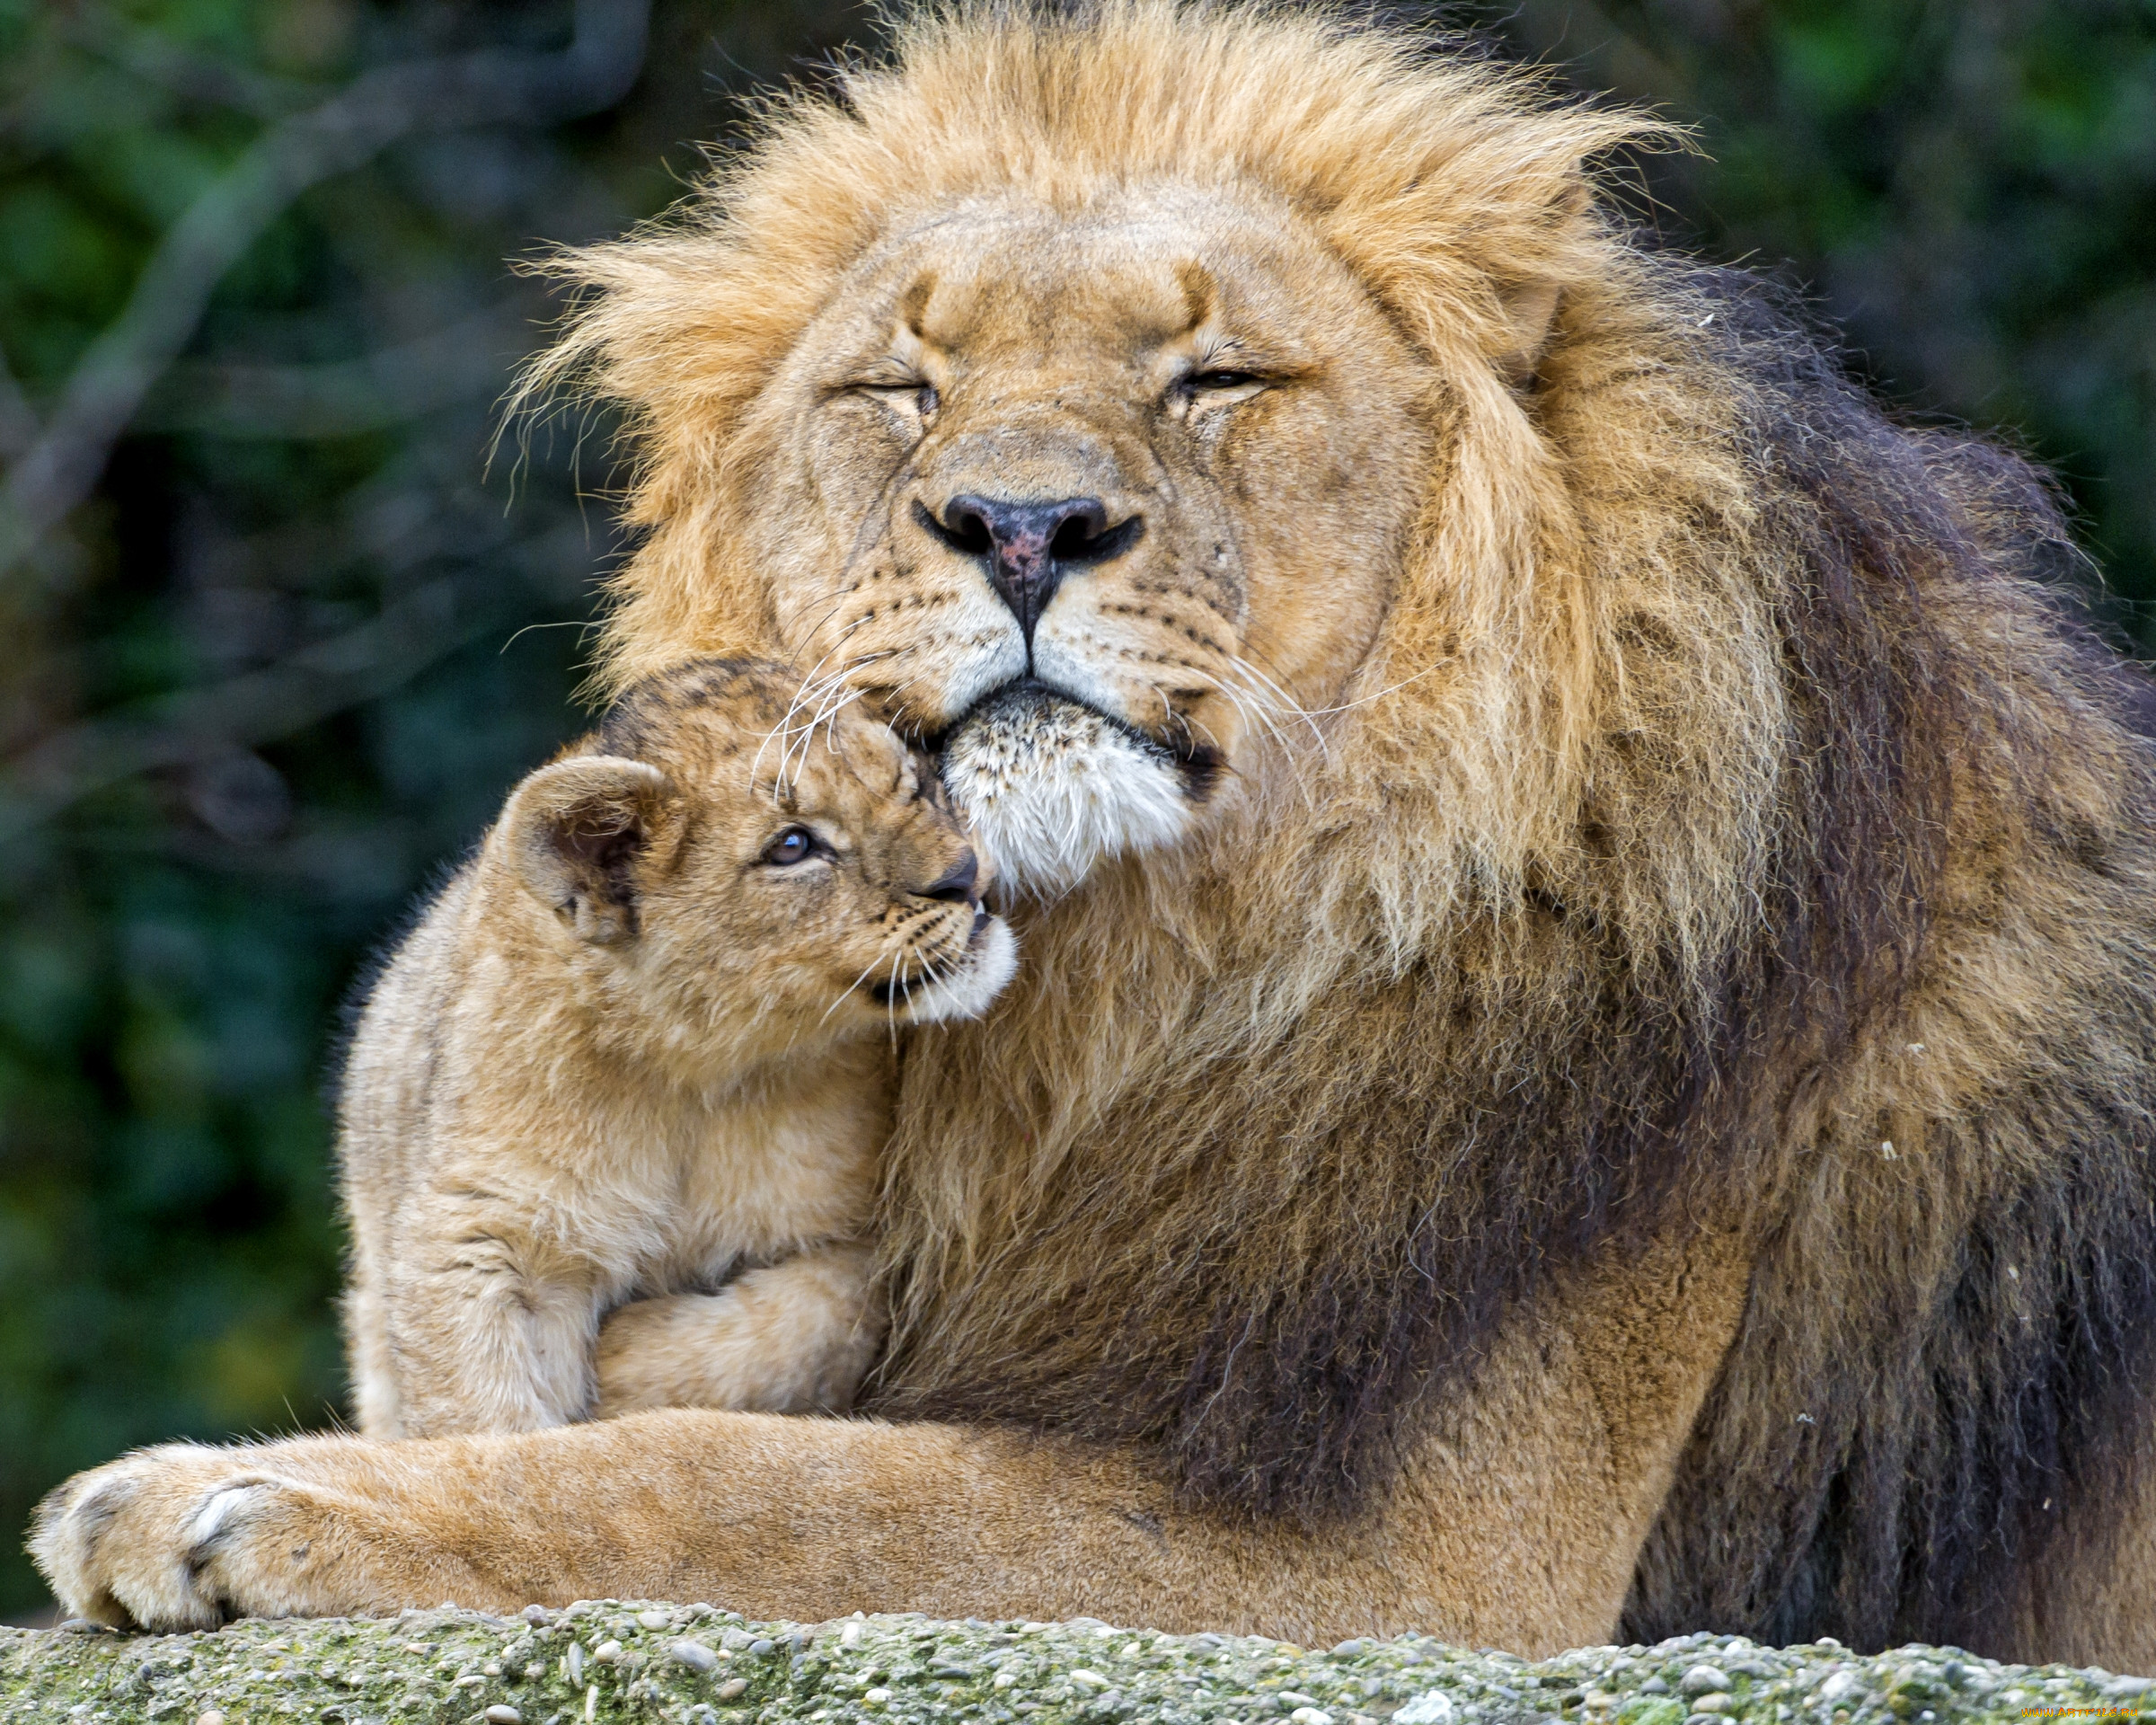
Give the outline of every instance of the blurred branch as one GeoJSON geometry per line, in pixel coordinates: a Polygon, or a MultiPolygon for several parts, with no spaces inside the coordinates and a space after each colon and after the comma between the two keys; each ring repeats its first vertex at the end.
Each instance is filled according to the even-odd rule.
{"type": "Polygon", "coordinates": [[[4,350],[0,350],[0,459],[12,460],[34,442],[39,429],[38,418],[8,363],[4,350]]]}
{"type": "Polygon", "coordinates": [[[527,345],[529,326],[520,303],[485,309],[437,332],[349,361],[293,365],[224,365],[176,363],[151,394],[134,421],[138,429],[291,439],[343,437],[404,422],[446,405],[499,390],[507,380],[509,357],[527,345]]]}
{"type": "Polygon", "coordinates": [[[275,119],[300,106],[312,93],[306,84],[245,69],[179,44],[155,32],[124,23],[103,8],[66,8],[61,27],[64,37],[80,48],[191,103],[229,108],[266,119],[275,119]]]}
{"type": "MultiPolygon", "coordinates": [[[[274,663],[216,684],[169,695],[136,711],[93,719],[53,735],[14,758],[0,785],[0,845],[18,837],[87,796],[145,772],[186,764],[213,750],[270,742],[386,694],[471,641],[507,624],[515,614],[500,602],[501,564],[494,560],[479,575],[444,576],[416,588],[363,624],[309,645],[274,663]]],[[[568,551],[562,538],[581,533],[573,524],[529,537],[514,548],[527,567],[543,571],[561,567],[568,551]]]]}
{"type": "Polygon", "coordinates": [[[550,124],[609,107],[626,93],[641,67],[649,0],[578,0],[574,40],[558,54],[493,49],[381,68],[362,75],[329,102],[273,125],[188,210],[159,242],[119,318],[93,345],[59,396],[40,436],[0,482],[0,579],[12,575],[45,535],[88,496],[147,391],[190,339],[218,282],[267,226],[308,187],[363,164],[391,144],[415,134],[500,123],[550,124]]]}

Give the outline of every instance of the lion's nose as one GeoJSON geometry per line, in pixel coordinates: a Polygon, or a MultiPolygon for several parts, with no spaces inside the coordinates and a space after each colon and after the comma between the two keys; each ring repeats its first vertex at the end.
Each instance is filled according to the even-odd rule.
{"type": "Polygon", "coordinates": [[[1026,502],[967,493],[951,497],[936,516],[922,510],[940,535],[958,550],[986,558],[989,581],[1018,619],[1029,645],[1037,624],[1071,567],[1101,562],[1118,553],[1135,539],[1142,524],[1136,515],[1110,526],[1107,507],[1097,498],[1075,498],[1047,502],[1026,502]]]}
{"type": "Polygon", "coordinates": [[[977,884],[979,877],[978,858],[970,848],[962,853],[950,868],[934,881],[915,889],[917,896],[954,903],[975,902],[978,897],[977,884]]]}

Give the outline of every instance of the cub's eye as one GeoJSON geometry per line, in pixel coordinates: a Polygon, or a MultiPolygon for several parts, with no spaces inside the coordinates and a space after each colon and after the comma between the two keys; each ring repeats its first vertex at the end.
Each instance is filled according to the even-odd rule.
{"type": "Polygon", "coordinates": [[[1263,381],[1257,374],[1247,371],[1222,368],[1197,371],[1186,379],[1186,386],[1194,391],[1221,391],[1243,387],[1263,381]]]}
{"type": "Polygon", "coordinates": [[[815,836],[804,827],[795,827],[784,830],[767,845],[763,854],[763,862],[773,866],[788,867],[806,861],[817,854],[819,847],[815,836]]]}

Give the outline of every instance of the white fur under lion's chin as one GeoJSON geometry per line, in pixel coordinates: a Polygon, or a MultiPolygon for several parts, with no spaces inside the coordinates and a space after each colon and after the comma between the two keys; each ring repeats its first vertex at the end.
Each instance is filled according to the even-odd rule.
{"type": "Polygon", "coordinates": [[[1175,845],[1191,829],[1195,809],[1175,762],[1093,711],[1037,689],[994,696],[959,726],[945,745],[942,771],[946,784],[973,828],[976,842],[994,862],[999,886],[1016,896],[1049,899],[1071,890],[1104,860],[1175,845]]]}

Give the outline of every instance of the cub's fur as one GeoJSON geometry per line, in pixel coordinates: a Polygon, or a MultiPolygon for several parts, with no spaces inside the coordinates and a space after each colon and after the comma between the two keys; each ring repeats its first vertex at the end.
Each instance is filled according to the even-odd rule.
{"type": "Polygon", "coordinates": [[[847,711],[805,732],[787,726],[800,679],[768,665],[704,660],[632,689],[589,739],[518,784],[476,858],[446,889],[383,974],[360,1019],[340,1098],[343,1185],[357,1245],[347,1317],[360,1424],[370,1436],[529,1429],[645,1407],[695,1405],[791,1411],[845,1405],[881,1338],[865,1238],[888,1118],[894,1028],[980,1011],[1012,973],[1010,932],[980,908],[981,871],[936,782],[888,728],[847,711]]]}

